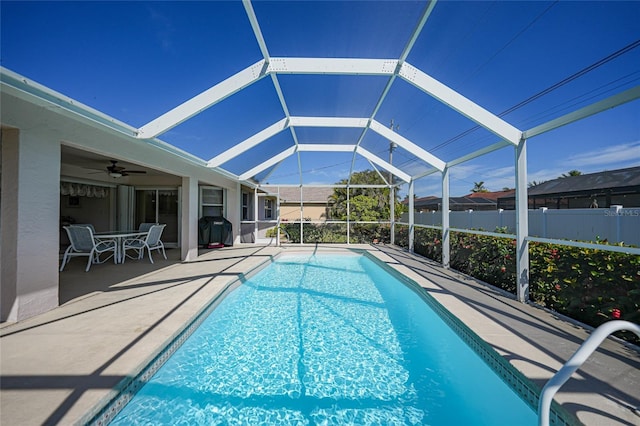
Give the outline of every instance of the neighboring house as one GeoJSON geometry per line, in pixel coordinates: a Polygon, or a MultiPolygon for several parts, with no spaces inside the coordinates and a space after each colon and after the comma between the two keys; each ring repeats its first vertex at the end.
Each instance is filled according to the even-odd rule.
{"type": "MultiPolygon", "coordinates": [[[[307,187],[303,188],[302,193],[300,188],[292,187],[279,187],[280,209],[280,216],[282,221],[300,221],[302,215],[303,220],[320,221],[330,220],[330,198],[334,192],[333,188],[327,187],[307,187]],[[301,215],[301,197],[303,204],[303,210],[301,215]]],[[[277,201],[278,192],[278,188],[270,186],[261,188],[269,192],[269,196],[265,197],[265,203],[270,202],[275,205],[277,201]]]]}
{"type": "Polygon", "coordinates": [[[515,189],[504,190],[506,191],[482,192],[477,192],[468,194],[464,197],[469,198],[480,198],[493,201],[497,203],[497,199],[501,198],[513,196],[515,197],[515,189]]]}
{"type": "MultiPolygon", "coordinates": [[[[596,207],[603,208],[608,208],[613,205],[621,205],[625,207],[640,207],[640,167],[629,168],[606,171],[575,176],[562,177],[541,183],[528,189],[528,202],[530,210],[545,207],[552,209],[567,209],[596,207]]],[[[498,198],[498,207],[507,210],[515,210],[515,195],[498,198]]]]}
{"type": "Polygon", "coordinates": [[[302,193],[303,206],[301,215],[301,191],[299,187],[289,187],[265,186],[255,189],[241,185],[241,212],[242,216],[240,242],[246,243],[269,242],[268,231],[277,225],[278,205],[281,221],[288,222],[300,221],[302,217],[304,221],[324,221],[329,219],[330,197],[333,193],[333,188],[325,187],[304,187],[302,193]]]}
{"type": "MultiPolygon", "coordinates": [[[[473,210],[477,211],[484,210],[496,210],[496,201],[492,199],[483,197],[479,195],[472,197],[468,196],[460,197],[449,197],[449,209],[452,211],[460,211],[473,210]]],[[[433,196],[428,197],[418,198],[414,200],[414,210],[418,212],[442,211],[442,198],[433,196]]],[[[488,193],[480,193],[483,194],[490,194],[488,193]]]]}

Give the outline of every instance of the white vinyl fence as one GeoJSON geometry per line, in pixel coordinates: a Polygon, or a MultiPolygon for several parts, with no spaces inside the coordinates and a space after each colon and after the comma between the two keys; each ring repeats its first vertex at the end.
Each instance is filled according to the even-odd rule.
{"type": "MultiPolygon", "coordinates": [[[[627,245],[640,246],[640,208],[623,208],[619,206],[613,206],[607,209],[551,209],[543,208],[535,210],[529,210],[529,236],[545,238],[587,241],[606,240],[610,243],[617,243],[622,242],[627,245]]],[[[475,211],[450,211],[450,228],[494,231],[498,228],[506,227],[508,233],[515,233],[515,210],[475,211]]],[[[414,214],[415,224],[440,226],[442,222],[442,212],[424,212],[414,214]]],[[[404,213],[400,221],[408,224],[408,213],[404,213]]]]}

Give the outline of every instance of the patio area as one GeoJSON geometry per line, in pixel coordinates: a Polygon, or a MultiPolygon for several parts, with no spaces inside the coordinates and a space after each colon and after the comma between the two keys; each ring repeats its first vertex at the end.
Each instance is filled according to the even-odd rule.
{"type": "MultiPolygon", "coordinates": [[[[520,303],[497,290],[396,247],[380,245],[322,246],[269,246],[238,245],[218,250],[202,251],[195,261],[180,263],[178,250],[167,250],[168,260],[156,258],[153,265],[147,261],[94,265],[89,273],[84,273],[84,262],[74,259],[60,276],[60,308],[15,324],[3,324],[1,330],[1,392],[0,423],[28,425],[45,424],[72,424],[79,421],[103,399],[113,393],[112,389],[124,378],[132,375],[170,338],[230,283],[281,253],[306,251],[366,250],[417,282],[444,306],[536,384],[542,386],[574,352],[588,334],[587,330],[540,309],[520,303]]],[[[640,358],[637,349],[609,338],[557,395],[556,400],[585,424],[602,425],[635,425],[640,421],[633,409],[640,406],[640,358]]]]}

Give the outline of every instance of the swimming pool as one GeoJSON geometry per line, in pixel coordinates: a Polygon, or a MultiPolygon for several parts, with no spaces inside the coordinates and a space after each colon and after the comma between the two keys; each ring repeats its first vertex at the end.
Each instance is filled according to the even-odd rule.
{"type": "Polygon", "coordinates": [[[113,420],[113,424],[218,424],[487,424],[536,425],[535,412],[450,328],[432,306],[438,307],[424,293],[417,292],[366,256],[322,256],[300,255],[282,257],[228,294],[188,338],[180,336],[175,343],[175,353],[164,352],[154,364],[163,366],[145,370],[117,400],[97,417],[96,424],[110,420],[136,387],[142,387],[113,420]]]}

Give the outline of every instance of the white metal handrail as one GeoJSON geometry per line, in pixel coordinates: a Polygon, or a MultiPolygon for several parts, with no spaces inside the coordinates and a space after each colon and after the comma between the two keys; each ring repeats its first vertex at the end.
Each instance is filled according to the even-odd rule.
{"type": "Polygon", "coordinates": [[[598,327],[583,343],[574,354],[564,365],[546,384],[542,390],[540,397],[538,409],[539,426],[549,426],[549,417],[551,404],[554,396],[559,389],[571,376],[587,359],[609,335],[615,332],[625,330],[634,332],[640,338],[640,325],[626,321],[615,320],[605,323],[598,327]]]}

